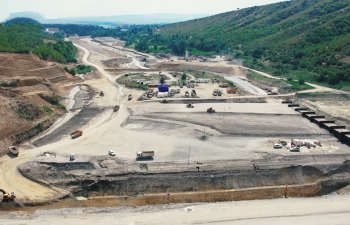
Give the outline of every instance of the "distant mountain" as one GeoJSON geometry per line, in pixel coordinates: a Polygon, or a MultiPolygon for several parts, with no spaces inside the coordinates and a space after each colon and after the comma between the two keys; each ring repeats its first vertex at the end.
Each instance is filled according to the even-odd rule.
{"type": "Polygon", "coordinates": [[[40,22],[41,23],[81,23],[101,25],[102,24],[113,24],[117,25],[122,24],[148,24],[173,23],[191,20],[208,16],[210,15],[204,14],[175,14],[159,13],[147,15],[130,14],[128,15],[103,16],[79,17],[62,18],[52,19],[45,19],[43,15],[33,12],[19,12],[17,13],[11,13],[9,17],[5,21],[18,17],[24,17],[31,18],[40,22]]]}

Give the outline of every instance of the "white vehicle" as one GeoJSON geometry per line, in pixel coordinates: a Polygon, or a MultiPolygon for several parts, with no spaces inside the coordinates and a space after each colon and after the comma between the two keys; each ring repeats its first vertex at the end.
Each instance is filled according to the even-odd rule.
{"type": "Polygon", "coordinates": [[[300,148],[298,147],[291,147],[290,149],[291,153],[292,151],[296,152],[300,152],[300,148]]]}
{"type": "Polygon", "coordinates": [[[154,156],[154,151],[141,151],[143,152],[138,152],[137,153],[136,152],[137,156],[138,159],[151,158],[154,156]]]}
{"type": "Polygon", "coordinates": [[[277,143],[273,145],[275,146],[274,147],[275,149],[282,148],[282,145],[277,143]]]}
{"type": "Polygon", "coordinates": [[[115,156],[116,155],[114,151],[113,150],[109,150],[109,155],[111,156],[115,156]]]}

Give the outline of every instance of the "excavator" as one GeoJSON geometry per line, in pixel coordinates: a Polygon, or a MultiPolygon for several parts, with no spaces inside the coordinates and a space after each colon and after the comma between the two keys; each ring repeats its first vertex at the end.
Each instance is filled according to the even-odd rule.
{"type": "Polygon", "coordinates": [[[192,104],[188,104],[187,103],[186,108],[194,108],[194,105],[192,104]]]}
{"type": "Polygon", "coordinates": [[[3,194],[3,200],[1,201],[15,201],[13,200],[17,197],[16,196],[14,192],[9,193],[2,189],[0,189],[0,192],[4,193],[3,194]]]}

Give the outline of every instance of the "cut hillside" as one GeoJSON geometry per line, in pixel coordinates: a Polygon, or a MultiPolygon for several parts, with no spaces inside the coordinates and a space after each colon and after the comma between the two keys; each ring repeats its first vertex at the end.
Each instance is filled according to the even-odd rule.
{"type": "Polygon", "coordinates": [[[0,56],[0,156],[7,154],[7,148],[12,145],[18,144],[34,136],[49,127],[57,118],[65,113],[65,107],[59,103],[63,96],[67,94],[56,84],[60,79],[64,82],[80,79],[65,72],[61,64],[46,62],[34,55],[12,54],[1,53],[0,56]]]}
{"type": "Polygon", "coordinates": [[[347,60],[350,54],[350,0],[294,0],[257,7],[253,7],[180,23],[165,25],[154,30],[155,35],[166,36],[178,41],[185,40],[187,44],[187,48],[191,50],[192,48],[217,52],[229,50],[236,57],[245,59],[244,65],[280,76],[297,78],[302,77],[306,80],[350,91],[350,69],[347,60]]]}

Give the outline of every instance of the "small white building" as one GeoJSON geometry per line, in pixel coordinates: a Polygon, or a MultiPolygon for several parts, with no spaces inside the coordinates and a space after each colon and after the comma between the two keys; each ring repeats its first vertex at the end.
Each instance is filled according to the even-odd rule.
{"type": "Polygon", "coordinates": [[[46,28],[45,31],[47,33],[51,33],[52,34],[60,32],[61,31],[57,28],[46,28]]]}

